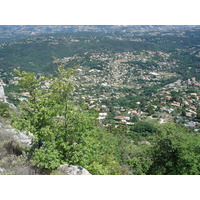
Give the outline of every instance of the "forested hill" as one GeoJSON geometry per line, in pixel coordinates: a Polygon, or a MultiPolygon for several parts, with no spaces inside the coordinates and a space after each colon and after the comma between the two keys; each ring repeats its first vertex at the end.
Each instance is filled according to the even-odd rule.
{"type": "MultiPolygon", "coordinates": [[[[119,31],[118,25],[117,28],[112,27],[112,29],[108,27],[106,28],[101,27],[100,30],[114,30],[109,32],[102,31],[94,32],[93,29],[86,26],[87,29],[83,32],[84,26],[73,28],[78,31],[57,33],[57,29],[52,29],[56,33],[48,32],[48,27],[38,26],[35,27],[29,26],[23,29],[25,33],[29,29],[32,31],[37,29],[42,31],[35,31],[40,35],[34,34],[23,39],[17,39],[14,41],[0,43],[0,65],[1,69],[11,72],[13,68],[20,66],[23,69],[38,72],[53,72],[55,68],[54,67],[53,62],[55,58],[61,59],[68,57],[78,56],[79,59],[74,59],[67,63],[69,67],[74,66],[78,64],[91,67],[101,65],[102,61],[95,63],[90,62],[90,57],[93,53],[102,54],[108,54],[111,58],[113,54],[118,53],[132,52],[151,51],[157,52],[170,53],[170,59],[172,63],[175,59],[178,63],[179,67],[173,70],[184,75],[186,71],[188,71],[188,67],[192,67],[193,70],[188,72],[194,76],[199,79],[199,73],[196,73],[200,62],[199,52],[200,34],[200,30],[198,26],[192,27],[188,26],[180,28],[181,27],[174,26],[170,28],[159,26],[154,29],[147,26],[147,28],[140,26],[137,28],[126,27],[126,31],[119,31]],[[41,35],[43,32],[48,33],[41,35]]],[[[20,27],[19,32],[23,34],[22,27],[15,26],[10,34],[18,33],[18,28],[20,27]]],[[[0,27],[1,29],[9,31],[9,28],[0,27]]],[[[155,61],[158,58],[154,58],[155,61]]],[[[28,33],[24,35],[29,35],[28,33]]]]}

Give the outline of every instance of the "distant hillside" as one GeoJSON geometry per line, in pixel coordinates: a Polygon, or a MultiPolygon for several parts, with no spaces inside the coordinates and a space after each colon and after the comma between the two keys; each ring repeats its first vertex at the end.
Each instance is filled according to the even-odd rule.
{"type": "MultiPolygon", "coordinates": [[[[200,39],[200,31],[199,26],[0,26],[0,38],[7,37],[13,38],[13,35],[20,37],[20,38],[11,41],[1,42],[0,45],[0,68],[9,73],[15,68],[19,66],[23,69],[38,72],[52,72],[56,68],[52,61],[56,58],[61,59],[66,58],[71,60],[67,64],[68,67],[72,67],[79,64],[91,68],[102,68],[105,63],[106,65],[105,59],[94,63],[90,58],[93,53],[102,54],[107,54],[108,57],[112,58],[114,54],[118,53],[121,54],[131,52],[138,54],[143,51],[155,51],[170,54],[168,62],[176,61],[180,67],[173,70],[185,76],[188,67],[194,68],[188,73],[192,73],[191,77],[195,77],[199,79],[198,69],[200,61],[199,49],[200,39]],[[20,36],[26,35],[26,37],[22,37],[20,36]]],[[[154,57],[152,61],[156,61],[158,58],[154,57]]]]}
{"type": "Polygon", "coordinates": [[[100,32],[127,31],[150,31],[161,30],[178,29],[182,29],[194,27],[199,27],[197,26],[188,26],[158,25],[127,25],[129,26],[121,25],[0,25],[0,42],[6,40],[20,37],[25,36],[37,35],[42,34],[56,33],[77,32],[85,31],[88,32],[100,32]]]}

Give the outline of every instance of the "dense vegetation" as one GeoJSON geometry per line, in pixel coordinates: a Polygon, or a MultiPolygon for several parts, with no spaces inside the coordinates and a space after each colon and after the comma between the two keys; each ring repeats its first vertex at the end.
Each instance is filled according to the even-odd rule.
{"type": "Polygon", "coordinates": [[[33,143],[30,149],[30,154],[32,162],[43,170],[51,171],[57,168],[61,164],[65,163],[77,165],[80,165],[88,169],[92,174],[120,174],[120,167],[118,162],[114,158],[114,154],[116,146],[112,145],[116,142],[111,139],[112,136],[99,127],[94,116],[83,108],[75,108],[72,102],[67,99],[73,89],[71,81],[69,81],[72,73],[71,71],[66,71],[60,66],[58,77],[51,78],[49,79],[41,77],[40,79],[35,78],[34,74],[16,71],[22,79],[18,82],[22,88],[27,90],[31,95],[28,102],[24,102],[23,105],[20,116],[17,114],[13,124],[18,129],[33,133],[33,143]],[[43,89],[41,84],[45,81],[50,81],[50,87],[43,89]]]}
{"type": "Polygon", "coordinates": [[[76,32],[60,33],[38,34],[22,37],[16,31],[17,37],[0,43],[0,67],[1,83],[5,90],[6,98],[1,98],[0,109],[0,151],[0,166],[9,170],[4,172],[0,167],[0,173],[11,174],[55,174],[58,167],[62,164],[80,165],[93,174],[200,174],[199,154],[200,150],[199,126],[200,118],[199,96],[200,76],[199,70],[200,60],[199,47],[200,37],[200,27],[186,27],[171,29],[161,27],[154,30],[141,30],[125,28],[101,32],[95,31],[76,32]],[[32,139],[31,145],[25,148],[15,140],[13,127],[21,133],[29,135],[32,139]],[[20,171],[20,161],[22,165],[20,171]],[[74,66],[78,66],[75,70],[74,66]]]}
{"type": "Polygon", "coordinates": [[[97,115],[90,110],[89,112],[83,105],[75,106],[71,100],[69,100],[70,95],[73,91],[73,84],[72,79],[74,71],[70,69],[66,70],[62,67],[59,67],[57,76],[53,77],[42,77],[38,78],[32,73],[16,71],[21,78],[19,82],[20,87],[30,93],[29,101],[22,102],[19,108],[21,111],[16,113],[13,119],[13,126],[20,130],[33,133],[32,145],[28,151],[28,155],[29,159],[34,166],[40,170],[40,173],[52,173],[61,164],[65,163],[82,166],[89,170],[92,174],[200,174],[200,136],[194,133],[182,125],[177,125],[173,123],[161,124],[151,120],[137,122],[130,131],[126,125],[121,125],[116,128],[111,125],[107,127],[100,126],[96,120],[97,115]],[[50,83],[48,87],[44,87],[46,82],[50,83]]]}
{"type": "Polygon", "coordinates": [[[8,104],[4,103],[1,103],[0,101],[0,116],[5,118],[9,118],[10,116],[10,111],[11,111],[8,104]]]}

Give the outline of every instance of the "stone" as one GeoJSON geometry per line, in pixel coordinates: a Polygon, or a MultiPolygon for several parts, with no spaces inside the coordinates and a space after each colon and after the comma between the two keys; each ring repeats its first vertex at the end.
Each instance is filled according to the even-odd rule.
{"type": "Polygon", "coordinates": [[[0,167],[0,173],[3,172],[5,172],[5,169],[0,167]]]}
{"type": "Polygon", "coordinates": [[[32,139],[31,139],[33,136],[30,132],[28,136],[25,132],[21,132],[17,134],[17,132],[16,134],[14,129],[13,128],[14,136],[13,136],[15,141],[16,139],[17,141],[22,143],[24,145],[22,146],[29,147],[30,147],[32,139]]]}
{"type": "Polygon", "coordinates": [[[80,166],[72,166],[74,165],[62,164],[64,165],[60,165],[60,166],[56,172],[56,174],[69,175],[91,175],[86,169],[80,166]]]}
{"type": "Polygon", "coordinates": [[[4,102],[8,102],[6,101],[6,97],[4,91],[4,87],[3,86],[5,85],[1,79],[0,80],[0,101],[4,102]]]}

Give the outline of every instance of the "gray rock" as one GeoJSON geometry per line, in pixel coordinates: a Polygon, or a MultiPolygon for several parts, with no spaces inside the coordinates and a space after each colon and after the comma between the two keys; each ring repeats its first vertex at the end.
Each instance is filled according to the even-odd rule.
{"type": "Polygon", "coordinates": [[[30,146],[31,144],[31,140],[32,134],[27,135],[23,132],[18,133],[20,134],[14,134],[14,136],[13,136],[15,140],[19,141],[20,142],[26,147],[30,146]]]}
{"type": "Polygon", "coordinates": [[[91,175],[87,170],[80,166],[76,166],[65,164],[64,165],[60,165],[60,166],[57,171],[57,174],[70,175],[91,175]]]}
{"type": "Polygon", "coordinates": [[[16,141],[20,143],[25,147],[29,147],[31,145],[33,134],[29,133],[30,134],[26,134],[26,132],[22,132],[22,131],[20,132],[16,130],[11,126],[10,125],[8,126],[9,125],[0,124],[0,132],[1,138],[3,138],[9,140],[9,141],[12,140],[16,141]]]}
{"type": "Polygon", "coordinates": [[[0,172],[4,172],[5,170],[5,169],[0,167],[0,172]]]}

